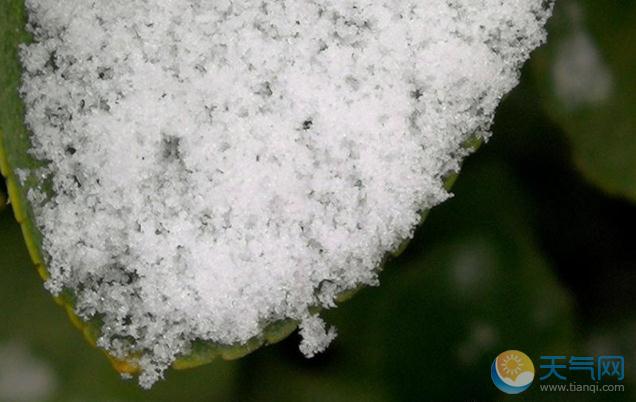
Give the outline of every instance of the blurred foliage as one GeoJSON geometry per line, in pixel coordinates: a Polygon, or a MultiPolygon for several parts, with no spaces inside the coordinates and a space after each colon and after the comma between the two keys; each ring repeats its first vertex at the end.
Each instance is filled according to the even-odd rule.
{"type": "Polygon", "coordinates": [[[548,44],[537,52],[533,58],[534,72],[539,79],[543,105],[548,113],[564,130],[571,144],[575,163],[590,181],[611,194],[636,199],[636,90],[636,49],[628,44],[636,37],[636,2],[629,0],[600,1],[596,0],[557,0],[554,15],[549,25],[550,33],[548,44]]]}
{"type": "Polygon", "coordinates": [[[636,284],[636,249],[633,245],[633,229],[636,225],[636,205],[614,198],[589,185],[583,177],[608,193],[636,200],[636,134],[634,130],[634,51],[624,45],[635,28],[634,1],[618,0],[612,2],[560,0],[551,27],[551,42],[524,72],[520,86],[505,100],[497,114],[493,139],[469,159],[454,189],[455,197],[432,211],[404,254],[387,264],[379,288],[365,289],[337,309],[325,312],[326,319],[337,327],[340,335],[328,351],[308,361],[297,351],[297,335],[234,362],[219,361],[190,371],[172,371],[150,391],[141,391],[133,381],[122,381],[99,351],[86,346],[58,306],[52,303],[31,265],[17,224],[7,209],[0,215],[0,402],[18,400],[10,390],[24,388],[23,401],[243,401],[303,402],[511,400],[496,389],[489,378],[491,362],[498,353],[513,348],[526,352],[537,364],[540,354],[624,354],[627,366],[625,393],[586,394],[541,393],[536,385],[514,399],[533,401],[636,400],[636,320],[633,290],[636,284]],[[557,88],[554,74],[556,59],[568,54],[567,46],[594,45],[598,51],[596,60],[608,75],[591,76],[574,67],[569,86],[557,88]],[[582,84],[598,85],[590,94],[582,84]]]}
{"type": "Polygon", "coordinates": [[[8,201],[8,194],[6,188],[5,181],[4,183],[4,178],[0,177],[0,213],[3,212],[7,205],[8,201]]]}

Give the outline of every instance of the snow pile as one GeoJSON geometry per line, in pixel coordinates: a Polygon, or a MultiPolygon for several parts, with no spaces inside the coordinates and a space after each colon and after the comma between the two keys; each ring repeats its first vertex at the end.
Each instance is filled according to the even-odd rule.
{"type": "Polygon", "coordinates": [[[42,194],[32,193],[51,277],[46,286],[55,294],[69,288],[77,297],[77,312],[84,318],[99,316],[103,321],[101,346],[119,356],[139,356],[142,385],[150,386],[176,357],[187,352],[192,340],[207,340],[222,344],[241,344],[259,335],[266,325],[288,317],[299,321],[304,340],[300,348],[308,357],[324,349],[335,335],[309,307],[333,308],[335,296],[347,289],[377,283],[377,269],[384,256],[412,234],[422,212],[448,198],[442,179],[459,168],[465,142],[476,135],[485,138],[498,102],[517,83],[519,67],[546,37],[542,28],[550,12],[545,0],[374,1],[370,0],[160,1],[138,0],[91,1],[75,0],[27,0],[35,43],[22,49],[27,124],[33,132],[33,155],[50,163],[45,180],[51,180],[55,196],[44,202],[42,194]]]}

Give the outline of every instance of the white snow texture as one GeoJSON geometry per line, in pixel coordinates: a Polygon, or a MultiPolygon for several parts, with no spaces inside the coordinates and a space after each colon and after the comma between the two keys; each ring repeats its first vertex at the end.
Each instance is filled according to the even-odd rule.
{"type": "Polygon", "coordinates": [[[487,137],[497,103],[517,84],[520,66],[546,37],[543,28],[552,6],[545,0],[111,0],[26,0],[35,41],[20,50],[25,70],[22,90],[35,157],[49,163],[45,173],[36,175],[52,187],[52,196],[31,192],[50,277],[46,287],[55,294],[68,289],[76,298],[76,312],[85,319],[99,317],[103,323],[99,345],[121,358],[136,356],[142,385],[149,388],[195,339],[234,346],[259,336],[267,325],[288,318],[299,321],[303,339],[300,349],[309,357],[324,349],[335,335],[314,312],[335,306],[335,297],[344,290],[377,283],[378,268],[384,257],[411,236],[422,212],[448,198],[443,179],[458,170],[467,140],[487,137]]]}

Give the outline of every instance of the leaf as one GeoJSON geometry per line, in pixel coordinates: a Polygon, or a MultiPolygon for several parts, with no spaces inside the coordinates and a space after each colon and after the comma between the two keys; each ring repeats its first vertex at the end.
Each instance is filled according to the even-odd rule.
{"type": "MultiPolygon", "coordinates": [[[[42,251],[42,235],[35,224],[34,214],[27,197],[29,191],[38,188],[37,178],[32,175],[21,183],[16,174],[21,170],[33,171],[44,166],[43,162],[34,159],[29,152],[31,145],[28,131],[23,123],[24,106],[18,94],[21,68],[18,58],[17,50],[20,45],[32,40],[24,28],[26,23],[26,13],[23,0],[7,0],[7,5],[0,10],[0,82],[2,90],[0,97],[0,167],[6,179],[9,196],[17,222],[20,224],[29,253],[42,279],[46,280],[48,276],[42,251]]],[[[242,345],[221,345],[208,342],[194,342],[188,355],[180,357],[172,366],[177,369],[184,369],[203,365],[219,357],[228,360],[240,358],[264,345],[277,342],[285,338],[296,329],[297,323],[289,319],[269,325],[262,334],[242,345]]],[[[85,323],[75,314],[73,294],[66,292],[55,299],[66,311],[71,321],[81,332],[89,344],[95,347],[100,334],[102,322],[97,318],[85,323]]],[[[107,354],[117,372],[133,374],[139,372],[133,355],[123,361],[107,354]]],[[[475,150],[482,141],[475,139],[463,144],[466,149],[475,150]]],[[[339,301],[344,301],[354,294],[355,290],[340,296],[339,301]]],[[[451,186],[457,176],[453,175],[446,180],[447,187],[451,186]]],[[[396,256],[404,250],[408,240],[395,252],[396,256]]]]}
{"type": "MultiPolygon", "coordinates": [[[[35,160],[28,152],[31,146],[29,134],[23,122],[24,106],[18,94],[21,70],[17,52],[18,46],[31,40],[29,34],[25,32],[26,14],[23,0],[6,0],[0,10],[0,167],[5,180],[16,220],[20,224],[30,256],[43,280],[48,277],[41,251],[42,236],[35,224],[34,214],[27,197],[28,191],[38,186],[33,178],[21,184],[16,173],[20,169],[37,169],[43,166],[42,162],[35,160]]],[[[218,357],[226,359],[236,359],[256,349],[263,344],[276,342],[288,336],[297,327],[295,322],[286,321],[280,323],[276,323],[267,328],[262,336],[244,345],[228,346],[205,344],[194,344],[192,353],[177,360],[174,364],[174,368],[189,368],[205,364],[218,357]]],[[[89,344],[95,345],[100,332],[99,320],[84,322],[75,315],[72,295],[66,294],[55,299],[67,312],[71,321],[84,335],[89,344]]],[[[134,373],[138,370],[133,363],[119,360],[109,355],[116,370],[122,373],[134,373]]]]}
{"type": "MultiPolygon", "coordinates": [[[[30,181],[20,184],[16,172],[20,169],[36,169],[41,167],[42,163],[32,158],[28,152],[31,145],[28,132],[23,122],[24,106],[18,95],[21,69],[17,52],[19,45],[30,41],[30,37],[24,28],[26,23],[26,11],[22,0],[7,0],[5,6],[0,9],[0,77],[0,152],[0,169],[4,177],[16,220],[20,225],[30,256],[42,279],[46,280],[48,275],[44,265],[41,251],[42,237],[35,224],[34,216],[27,197],[28,191],[36,186],[36,182],[30,181]]],[[[68,297],[60,297],[55,300],[65,307],[71,319],[82,331],[90,343],[95,343],[94,328],[81,322],[73,313],[71,303],[68,297]]]]}
{"type": "MultiPolygon", "coordinates": [[[[47,280],[48,276],[42,253],[42,236],[35,224],[34,214],[27,197],[28,191],[39,186],[34,177],[23,183],[19,181],[16,172],[20,170],[34,170],[42,167],[43,163],[31,157],[28,151],[31,146],[29,133],[24,124],[24,106],[18,94],[21,70],[17,50],[20,45],[31,40],[30,35],[25,31],[26,13],[23,0],[7,0],[0,9],[0,109],[0,168],[5,180],[16,220],[20,224],[26,245],[32,260],[43,280],[47,280]]],[[[194,342],[191,353],[178,359],[172,366],[177,369],[184,369],[203,365],[219,357],[230,360],[242,357],[263,345],[277,342],[285,338],[296,329],[298,323],[289,320],[274,323],[267,327],[262,335],[242,345],[219,345],[203,342],[194,342]]],[[[100,323],[98,319],[87,322],[82,321],[74,312],[73,297],[69,292],[55,299],[66,311],[71,321],[81,332],[89,344],[95,346],[100,333],[100,323]]],[[[115,369],[121,373],[136,373],[138,369],[132,361],[122,361],[108,355],[115,369]]],[[[355,290],[342,295],[339,301],[344,301],[353,295],[355,290]]],[[[479,141],[472,141],[466,145],[471,148],[478,146],[479,141]]],[[[4,198],[0,198],[0,207],[4,205],[4,198]]]]}
{"type": "Polygon", "coordinates": [[[533,69],[545,100],[544,106],[553,119],[565,130],[572,147],[574,162],[587,179],[608,193],[636,200],[636,92],[636,75],[633,70],[636,63],[636,52],[627,50],[625,42],[636,36],[636,3],[628,1],[565,0],[557,2],[555,14],[549,25],[550,39],[546,47],[538,51],[533,60],[533,69]]]}

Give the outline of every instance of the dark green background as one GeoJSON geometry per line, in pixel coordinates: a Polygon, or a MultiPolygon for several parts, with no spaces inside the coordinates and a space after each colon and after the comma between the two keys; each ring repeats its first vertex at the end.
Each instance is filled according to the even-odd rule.
{"type": "MultiPolygon", "coordinates": [[[[493,139],[467,160],[451,200],[433,210],[404,254],[386,265],[379,288],[366,289],[336,310],[324,313],[328,321],[336,325],[340,335],[327,352],[309,361],[301,356],[296,335],[277,345],[264,348],[239,361],[215,363],[198,369],[167,373],[167,379],[148,391],[140,391],[134,382],[120,380],[100,351],[90,348],[42,286],[23,245],[19,228],[6,208],[0,215],[0,401],[12,401],[1,388],[8,371],[21,369],[7,350],[20,350],[49,370],[54,380],[50,401],[348,401],[573,400],[634,400],[636,396],[636,318],[634,314],[636,275],[636,159],[635,106],[636,50],[631,42],[636,35],[636,8],[633,1],[562,0],[550,27],[550,41],[524,69],[520,86],[505,99],[497,114],[493,139]],[[525,351],[539,367],[539,356],[551,354],[574,355],[617,354],[626,356],[625,393],[585,394],[541,393],[537,381],[523,395],[509,396],[498,391],[490,380],[490,366],[495,356],[509,348],[525,351]],[[613,77],[613,89],[607,100],[571,108],[555,95],[551,67],[562,45],[577,28],[586,31],[613,77]],[[574,23],[567,9],[579,6],[582,21],[574,23]]],[[[585,383],[580,374],[573,379],[585,383]]],[[[28,380],[29,372],[19,377],[28,380]]]]}

